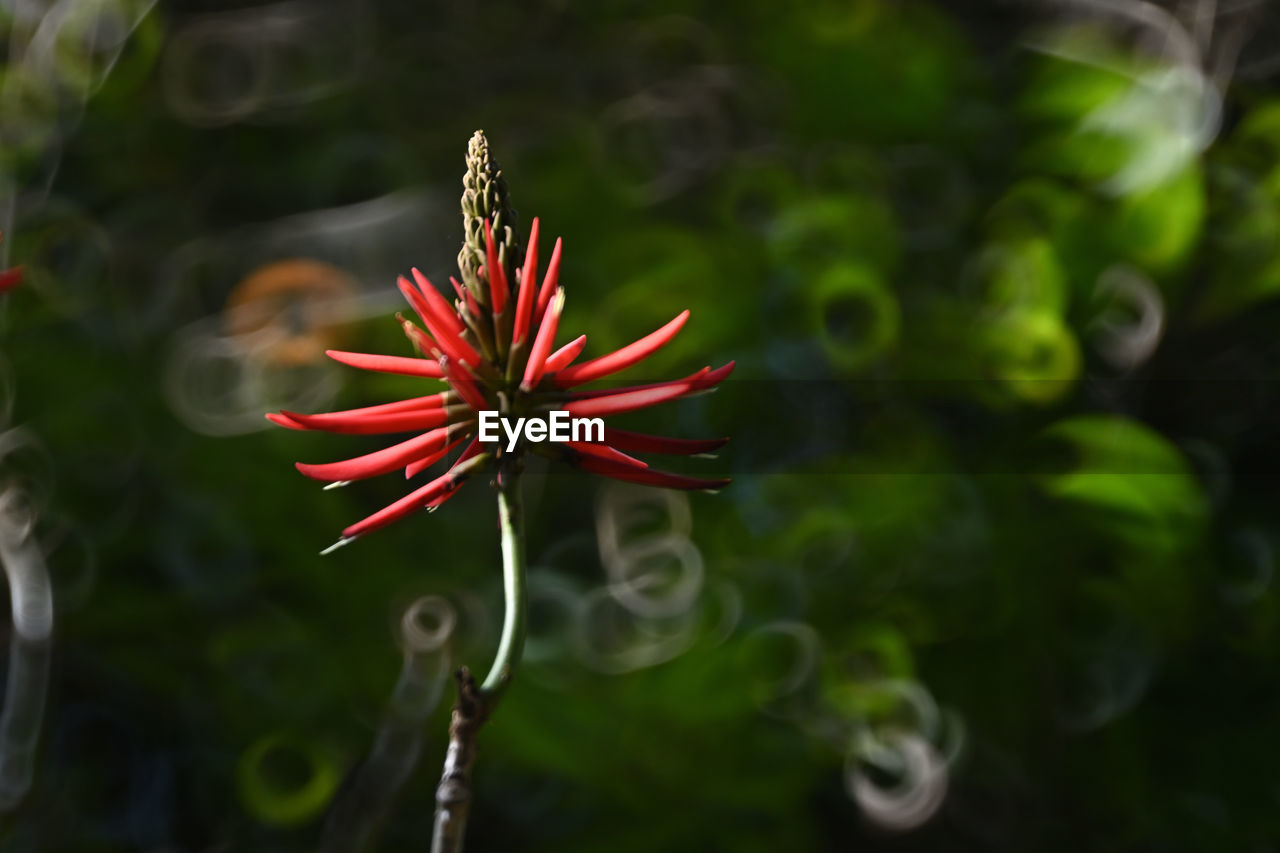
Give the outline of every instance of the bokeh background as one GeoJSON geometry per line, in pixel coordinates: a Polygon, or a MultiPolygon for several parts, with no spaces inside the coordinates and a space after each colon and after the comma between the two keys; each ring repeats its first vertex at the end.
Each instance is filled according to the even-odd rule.
{"type": "Polygon", "coordinates": [[[0,299],[0,549],[8,582],[0,743],[0,850],[263,851],[426,849],[455,666],[487,667],[502,614],[493,494],[477,483],[448,505],[320,558],[341,528],[404,492],[396,476],[323,492],[291,467],[372,450],[370,440],[269,430],[265,410],[346,408],[424,392],[420,380],[362,374],[324,360],[324,346],[407,354],[393,277],[416,265],[441,282],[459,250],[462,158],[472,131],[486,129],[521,218],[565,239],[566,330],[584,330],[598,355],[692,308],[692,321],[641,379],[739,360],[725,389],[632,421],[676,435],[733,435],[727,451],[688,470],[736,478],[720,495],[671,494],[534,468],[527,477],[533,620],[525,666],[481,740],[469,850],[588,850],[1280,850],[1278,546],[1275,383],[1280,347],[1280,12],[1263,0],[649,2],[293,0],[264,4],[130,0],[6,0],[0,8],[0,267],[23,264],[26,282],[0,299]]]}

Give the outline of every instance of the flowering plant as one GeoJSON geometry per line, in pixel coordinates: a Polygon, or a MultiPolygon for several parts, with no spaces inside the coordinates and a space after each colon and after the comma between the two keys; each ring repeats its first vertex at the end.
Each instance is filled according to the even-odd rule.
{"type": "Polygon", "coordinates": [[[555,349],[566,294],[558,282],[563,244],[556,242],[540,284],[538,280],[539,220],[533,219],[522,265],[515,264],[518,253],[507,187],[480,131],[470,140],[462,201],[465,239],[458,261],[461,280],[450,279],[456,298],[452,305],[418,269],[397,284],[423,326],[397,315],[416,357],[329,351],[333,359],[358,368],[445,381],[445,390],[396,402],[325,414],[269,413],[269,420],[286,428],[356,434],[417,433],[412,437],[374,452],[339,462],[296,465],[303,475],[335,485],[401,470],[410,479],[438,464],[462,447],[443,473],[398,500],[342,530],[342,537],[325,553],[420,510],[433,510],[455,495],[466,480],[482,472],[495,471],[503,545],[506,610],[498,651],[489,675],[478,687],[464,668],[459,673],[459,699],[454,709],[445,772],[438,790],[434,850],[459,849],[467,810],[474,737],[511,677],[522,649],[525,619],[523,539],[518,482],[524,451],[542,454],[610,478],[660,487],[715,490],[729,481],[699,478],[653,469],[631,453],[694,455],[715,451],[728,439],[691,440],[647,435],[604,426],[598,441],[571,438],[546,445],[514,440],[506,446],[485,440],[485,415],[521,419],[565,412],[576,418],[601,418],[644,408],[712,389],[732,372],[733,362],[713,370],[708,366],[680,379],[615,389],[574,390],[638,364],[673,339],[690,316],[687,309],[655,331],[609,354],[577,363],[587,343],[585,334],[555,349]]]}

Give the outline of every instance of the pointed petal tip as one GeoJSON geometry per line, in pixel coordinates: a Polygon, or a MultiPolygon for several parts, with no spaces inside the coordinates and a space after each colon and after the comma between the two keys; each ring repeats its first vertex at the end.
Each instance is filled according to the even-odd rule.
{"type": "Polygon", "coordinates": [[[291,419],[286,412],[275,413],[269,412],[264,415],[267,420],[275,425],[290,429],[300,430],[305,429],[302,425],[291,419]]]}
{"type": "Polygon", "coordinates": [[[343,536],[336,542],[319,552],[319,556],[326,556],[355,541],[359,537],[355,536],[343,536]]]}
{"type": "Polygon", "coordinates": [[[667,345],[682,330],[691,312],[686,309],[664,325],[627,345],[612,352],[560,371],[556,377],[556,384],[562,388],[569,388],[606,377],[639,363],[667,345]]]}
{"type": "Polygon", "coordinates": [[[316,470],[319,466],[315,464],[299,462],[295,462],[295,467],[300,473],[309,478],[329,482],[333,482],[324,477],[317,474],[316,470]]]}
{"type": "Polygon", "coordinates": [[[426,275],[417,267],[411,267],[411,273],[418,286],[425,293],[429,288],[432,292],[436,290],[434,285],[426,275]]]}

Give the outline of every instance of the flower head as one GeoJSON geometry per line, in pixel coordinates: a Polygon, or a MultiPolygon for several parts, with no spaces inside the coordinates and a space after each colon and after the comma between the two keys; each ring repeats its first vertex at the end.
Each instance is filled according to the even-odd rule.
{"type": "Polygon", "coordinates": [[[329,357],[353,367],[444,382],[444,388],[418,397],[354,410],[308,415],[285,411],[266,417],[286,428],[356,434],[415,433],[411,437],[377,451],[343,461],[320,464],[297,463],[298,470],[309,477],[335,485],[401,470],[412,479],[462,448],[445,472],[388,506],[346,528],[334,548],[422,509],[433,510],[452,497],[469,477],[491,469],[508,476],[526,450],[558,459],[603,476],[654,486],[684,489],[718,489],[729,480],[696,478],[651,468],[631,453],[694,455],[718,450],[728,439],[690,440],[647,435],[606,427],[601,442],[575,441],[508,446],[479,441],[479,413],[494,410],[504,417],[544,417],[560,409],[577,418],[604,418],[704,392],[718,385],[733,370],[733,362],[713,370],[709,366],[680,379],[625,388],[576,390],[639,363],[673,339],[690,316],[687,309],[653,332],[614,352],[581,362],[586,335],[555,347],[566,295],[558,280],[563,245],[557,239],[539,283],[539,220],[533,220],[522,262],[516,263],[518,254],[506,188],[481,132],[477,132],[469,147],[463,206],[466,240],[458,261],[462,281],[451,279],[454,298],[451,302],[417,268],[397,283],[420,323],[397,315],[416,357],[328,351],[329,357]]]}

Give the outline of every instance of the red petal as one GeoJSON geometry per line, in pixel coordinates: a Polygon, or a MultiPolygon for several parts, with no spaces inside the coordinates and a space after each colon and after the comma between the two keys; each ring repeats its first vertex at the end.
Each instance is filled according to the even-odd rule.
{"type": "Polygon", "coordinates": [[[560,287],[543,318],[527,361],[521,387],[527,391],[535,387],[542,376],[553,344],[564,303],[564,291],[560,287]]]}
{"type": "Polygon", "coordinates": [[[368,478],[393,471],[404,466],[417,459],[435,452],[447,444],[450,437],[460,431],[461,427],[453,425],[432,430],[381,450],[351,459],[332,463],[318,464],[296,463],[297,469],[306,476],[323,481],[333,482],[368,478]]]}
{"type": "Polygon", "coordinates": [[[415,411],[442,407],[450,398],[449,391],[440,393],[383,404],[319,414],[332,415],[353,415],[362,414],[371,415],[415,411]]]}
{"type": "Polygon", "coordinates": [[[436,345],[430,336],[411,321],[405,318],[397,312],[396,318],[400,323],[403,331],[407,338],[418,352],[424,354],[431,352],[436,349],[436,345]]]}
{"type": "Polygon", "coordinates": [[[647,463],[621,452],[616,449],[605,444],[569,441],[562,444],[580,453],[638,468],[643,469],[648,467],[647,463]]]}
{"type": "Polygon", "coordinates": [[[490,286],[491,301],[493,305],[493,314],[500,314],[505,306],[509,293],[505,270],[499,262],[490,222],[485,220],[486,259],[485,270],[490,286]]]}
{"type": "Polygon", "coordinates": [[[288,417],[283,414],[272,413],[268,412],[265,416],[271,423],[287,428],[297,430],[305,430],[307,428],[288,417]]]}
{"type": "Polygon", "coordinates": [[[463,436],[445,447],[439,451],[421,459],[416,460],[405,467],[405,475],[406,479],[410,479],[433,465],[448,455],[460,443],[465,440],[466,436],[463,436]]]}
{"type": "Polygon", "coordinates": [[[704,489],[716,490],[728,485],[731,481],[725,478],[711,479],[696,478],[674,473],[652,469],[640,469],[620,463],[589,456],[582,456],[577,459],[575,464],[588,471],[615,479],[646,485],[687,490],[704,489]]]}
{"type": "Polygon", "coordinates": [[[285,411],[283,415],[307,429],[320,430],[342,434],[381,434],[425,430],[471,419],[474,415],[469,406],[458,405],[445,408],[436,408],[412,412],[396,412],[372,415],[339,413],[308,415],[285,411]]]}
{"type": "Polygon", "coordinates": [[[701,376],[696,376],[690,380],[694,391],[705,391],[713,388],[729,376],[733,371],[736,365],[736,361],[732,360],[721,367],[704,373],[700,371],[701,376]]]}
{"type": "Polygon", "coordinates": [[[690,393],[712,387],[720,382],[732,372],[736,363],[732,361],[713,371],[708,367],[704,367],[689,376],[680,379],[629,387],[595,389],[571,392],[569,398],[576,401],[608,396],[624,392],[670,387],[675,384],[690,383],[690,393]]]}
{"type": "Polygon", "coordinates": [[[536,276],[539,229],[539,220],[535,216],[532,222],[525,260],[520,279],[513,330],[513,343],[520,343],[525,339],[528,333],[535,296],[534,280],[536,276]]]}
{"type": "Polygon", "coordinates": [[[477,411],[489,409],[489,405],[475,380],[465,370],[461,370],[446,357],[438,359],[447,380],[451,386],[467,404],[477,411]]]}
{"type": "Polygon", "coordinates": [[[424,507],[431,501],[446,492],[457,488],[463,480],[489,460],[485,457],[469,460],[470,464],[466,466],[456,465],[448,472],[375,513],[343,530],[343,538],[353,538],[383,527],[424,507]]]}
{"type": "Polygon", "coordinates": [[[560,371],[553,380],[558,387],[566,388],[592,381],[614,373],[631,366],[649,356],[673,339],[689,317],[690,313],[687,309],[661,328],[630,344],[612,353],[560,371]]]}
{"type": "MultiPolygon", "coordinates": [[[[367,407],[328,413],[324,415],[375,415],[426,410],[441,407],[451,396],[447,391],[437,394],[367,407]]],[[[265,416],[273,423],[287,428],[303,430],[309,428],[286,413],[269,413],[265,416]]]]}
{"type": "Polygon", "coordinates": [[[586,344],[587,335],[582,335],[550,355],[546,360],[544,372],[553,372],[562,369],[571,363],[581,352],[586,344]]]}
{"type": "Polygon", "coordinates": [[[451,276],[450,280],[457,293],[459,298],[463,301],[469,313],[473,316],[477,318],[484,316],[478,304],[475,300],[470,291],[455,278],[451,276]]]}
{"type": "Polygon", "coordinates": [[[445,328],[457,335],[461,335],[465,331],[465,327],[452,308],[448,303],[439,293],[431,282],[416,267],[411,270],[420,292],[425,299],[434,318],[445,328]]]}
{"type": "Polygon", "coordinates": [[[558,276],[561,262],[562,244],[561,238],[557,238],[545,274],[543,282],[539,291],[534,313],[534,321],[537,322],[544,314],[558,286],[558,276]]]}
{"type": "Polygon", "coordinates": [[[690,392],[689,386],[681,381],[668,385],[624,391],[583,400],[572,401],[563,407],[573,417],[591,417],[612,415],[644,408],[681,397],[690,392]]]}
{"type": "Polygon", "coordinates": [[[620,450],[636,452],[648,452],[675,455],[692,455],[713,452],[728,443],[729,438],[713,439],[685,439],[656,436],[622,430],[606,426],[604,432],[604,442],[620,450]]]}
{"type": "Polygon", "coordinates": [[[434,499],[429,501],[425,504],[425,508],[433,510],[437,508],[457,494],[460,489],[461,483],[449,489],[439,496],[434,499]]]}
{"type": "Polygon", "coordinates": [[[572,417],[604,416],[643,408],[713,387],[730,374],[735,362],[731,362],[713,371],[701,371],[686,379],[644,387],[623,389],[618,391],[600,394],[573,400],[563,407],[572,417]]]}
{"type": "Polygon", "coordinates": [[[420,317],[422,321],[430,329],[432,325],[431,308],[422,294],[403,276],[397,276],[397,284],[402,294],[414,309],[415,313],[420,317]]]}
{"type": "MultiPolygon", "coordinates": [[[[439,348],[455,359],[472,366],[479,364],[481,360],[479,355],[464,338],[465,327],[448,306],[443,304],[443,299],[436,294],[446,312],[442,314],[419,294],[415,307],[421,306],[420,312],[431,336],[439,344],[439,348]]],[[[420,332],[414,324],[401,320],[405,325],[405,332],[420,350],[429,352],[432,347],[428,344],[424,345],[420,332]]],[[[402,276],[398,281],[402,291],[407,295],[415,290],[402,276]]]]}
{"type": "Polygon", "coordinates": [[[457,461],[451,467],[455,468],[470,459],[480,454],[483,449],[478,437],[472,438],[472,440],[460,455],[457,461]]]}
{"type": "MultiPolygon", "coordinates": [[[[456,470],[470,459],[480,454],[483,449],[477,436],[467,446],[450,468],[451,472],[456,470]]],[[[464,480],[459,480],[455,485],[439,496],[425,504],[429,508],[434,509],[450,499],[460,488],[464,480]]]]}
{"type": "Polygon", "coordinates": [[[573,400],[583,400],[609,396],[620,393],[658,388],[666,388],[681,383],[688,383],[708,375],[711,371],[708,365],[694,373],[679,379],[641,385],[615,388],[605,388],[571,392],[569,396],[573,400]]]}
{"type": "Polygon", "coordinates": [[[338,362],[362,369],[393,374],[437,378],[443,378],[443,372],[435,361],[428,359],[370,354],[330,350],[326,350],[326,355],[338,362]]]}

